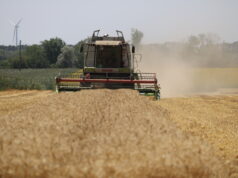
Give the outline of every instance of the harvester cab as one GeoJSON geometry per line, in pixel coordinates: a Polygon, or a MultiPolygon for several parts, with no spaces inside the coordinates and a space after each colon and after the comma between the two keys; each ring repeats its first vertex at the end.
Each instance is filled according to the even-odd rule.
{"type": "Polygon", "coordinates": [[[134,73],[135,55],[135,47],[128,44],[125,40],[122,31],[116,31],[118,36],[112,37],[106,34],[102,36],[99,36],[99,30],[95,30],[89,42],[82,45],[80,50],[84,56],[84,64],[83,69],[81,73],[75,73],[67,75],[58,75],[56,78],[56,88],[57,92],[62,91],[68,91],[86,89],[108,88],[112,89],[127,88],[138,90],[142,94],[155,96],[156,100],[160,98],[160,88],[157,82],[156,73],[134,73]]]}

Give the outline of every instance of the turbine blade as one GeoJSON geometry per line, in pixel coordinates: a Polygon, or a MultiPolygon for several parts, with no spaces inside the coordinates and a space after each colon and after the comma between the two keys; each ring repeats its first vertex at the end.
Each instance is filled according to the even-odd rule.
{"type": "Polygon", "coordinates": [[[17,23],[16,25],[19,25],[21,23],[22,19],[22,17],[17,23]]]}

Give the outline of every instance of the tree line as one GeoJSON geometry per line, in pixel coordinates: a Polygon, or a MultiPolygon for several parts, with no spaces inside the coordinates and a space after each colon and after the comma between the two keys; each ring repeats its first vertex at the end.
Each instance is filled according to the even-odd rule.
{"type": "MultiPolygon", "coordinates": [[[[153,60],[163,60],[169,57],[178,59],[198,66],[209,67],[225,67],[238,66],[238,41],[231,43],[222,42],[218,36],[214,34],[205,34],[193,35],[183,42],[169,42],[153,44],[148,44],[146,45],[141,43],[144,33],[136,29],[131,29],[131,43],[137,47],[142,53],[157,54],[153,56],[161,56],[153,60]]],[[[80,51],[81,46],[90,39],[89,38],[80,41],[75,45],[67,45],[61,38],[51,38],[51,39],[42,41],[39,45],[22,45],[21,56],[19,61],[19,49],[15,46],[6,46],[0,45],[0,68],[67,68],[76,67],[80,68],[83,67],[83,55],[80,51]]]]}
{"type": "Polygon", "coordinates": [[[21,54],[19,54],[19,47],[13,46],[6,46],[0,45],[0,67],[3,68],[57,68],[78,67],[82,67],[83,63],[83,57],[80,51],[80,47],[84,42],[84,40],[80,41],[75,45],[67,45],[62,39],[58,38],[50,38],[52,39],[42,41],[40,45],[21,45],[21,54]]]}
{"type": "MultiPolygon", "coordinates": [[[[88,38],[80,41],[75,45],[67,45],[62,39],[58,38],[50,38],[52,39],[42,41],[40,44],[30,45],[21,45],[21,54],[19,54],[19,47],[13,46],[8,46],[0,45],[0,68],[67,68],[76,67],[80,68],[83,67],[83,54],[79,51],[82,45],[90,39],[88,38]]],[[[142,32],[136,29],[132,29],[131,34],[131,38],[132,42],[135,46],[139,45],[143,36],[142,32]]]]}

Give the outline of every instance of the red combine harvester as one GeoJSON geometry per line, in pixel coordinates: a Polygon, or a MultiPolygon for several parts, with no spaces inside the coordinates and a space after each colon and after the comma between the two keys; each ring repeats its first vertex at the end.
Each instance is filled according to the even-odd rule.
{"type": "Polygon", "coordinates": [[[111,37],[107,35],[99,36],[99,30],[93,32],[92,39],[91,37],[90,42],[86,43],[82,46],[80,50],[84,55],[84,65],[83,69],[81,73],[74,73],[67,75],[60,75],[56,76],[56,92],[65,91],[74,91],[84,89],[91,89],[104,88],[115,89],[126,88],[138,90],[141,94],[148,95],[153,95],[156,99],[160,99],[160,88],[157,82],[156,73],[134,73],[135,59],[135,46],[130,47],[130,46],[125,40],[122,32],[117,30],[117,37],[111,37]]]}

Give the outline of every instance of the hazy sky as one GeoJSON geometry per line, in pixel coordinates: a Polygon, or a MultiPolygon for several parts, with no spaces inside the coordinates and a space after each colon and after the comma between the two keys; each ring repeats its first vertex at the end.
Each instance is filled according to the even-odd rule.
{"type": "Polygon", "coordinates": [[[136,28],[144,33],[143,43],[159,43],[167,41],[181,41],[186,39],[189,35],[210,32],[218,34],[222,40],[230,42],[238,41],[238,0],[0,0],[0,44],[13,44],[13,27],[9,22],[9,20],[16,22],[21,18],[23,19],[20,25],[19,32],[19,37],[24,44],[36,44],[43,40],[55,37],[59,37],[69,44],[74,44],[92,34],[93,30],[102,29],[102,34],[107,33],[114,35],[114,30],[118,29],[123,31],[126,38],[129,40],[131,31],[131,28],[136,28]]]}

